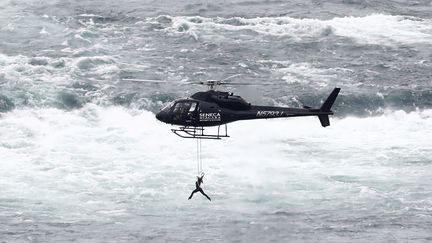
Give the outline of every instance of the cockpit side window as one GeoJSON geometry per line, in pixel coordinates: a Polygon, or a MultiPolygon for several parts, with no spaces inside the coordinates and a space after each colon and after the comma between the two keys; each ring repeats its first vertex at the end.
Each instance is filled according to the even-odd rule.
{"type": "Polygon", "coordinates": [[[193,115],[196,110],[198,105],[197,102],[193,101],[179,101],[177,102],[176,102],[172,111],[174,116],[173,117],[174,120],[182,120],[187,121],[192,119],[193,117],[193,115]]]}
{"type": "Polygon", "coordinates": [[[174,107],[174,108],[173,112],[176,113],[183,113],[188,111],[190,107],[190,103],[184,102],[177,102],[174,107]]]}

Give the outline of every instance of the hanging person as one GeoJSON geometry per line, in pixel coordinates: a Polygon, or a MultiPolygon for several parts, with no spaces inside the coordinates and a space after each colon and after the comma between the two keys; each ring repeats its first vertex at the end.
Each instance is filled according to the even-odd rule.
{"type": "Polygon", "coordinates": [[[200,185],[203,183],[204,172],[203,174],[202,172],[201,177],[197,176],[197,180],[195,184],[196,185],[196,189],[192,191],[192,192],[189,198],[187,199],[190,200],[193,196],[193,194],[197,192],[201,192],[206,198],[207,196],[207,199],[211,201],[211,198],[205,193],[204,192],[200,185]]]}

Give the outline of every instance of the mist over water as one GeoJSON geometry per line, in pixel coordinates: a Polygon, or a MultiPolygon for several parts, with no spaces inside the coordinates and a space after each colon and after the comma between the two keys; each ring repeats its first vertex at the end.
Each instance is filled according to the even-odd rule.
{"type": "Polygon", "coordinates": [[[432,134],[432,5],[430,1],[308,1],[211,1],[141,2],[87,1],[73,2],[51,1],[0,2],[0,239],[6,242],[141,242],[145,241],[300,242],[396,242],[401,241],[428,242],[432,240],[432,150],[430,146],[432,134]],[[238,73],[235,82],[273,83],[269,86],[226,88],[256,104],[300,107],[304,105],[318,107],[334,87],[343,88],[335,104],[330,127],[322,128],[317,118],[300,118],[237,122],[228,125],[229,138],[221,141],[203,141],[204,190],[212,199],[211,203],[197,193],[192,200],[186,200],[194,186],[196,170],[196,141],[179,138],[170,132],[171,126],[157,121],[154,115],[163,105],[177,98],[188,96],[205,88],[176,83],[196,80],[221,79],[238,73]],[[121,81],[125,77],[166,80],[167,84],[140,84],[121,81]]]}

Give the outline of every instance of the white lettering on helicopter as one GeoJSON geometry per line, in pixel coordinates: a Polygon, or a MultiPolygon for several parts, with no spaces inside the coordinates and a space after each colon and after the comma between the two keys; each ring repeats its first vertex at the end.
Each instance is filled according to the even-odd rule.
{"type": "Polygon", "coordinates": [[[284,113],[283,111],[257,111],[257,112],[256,116],[259,117],[269,118],[276,117],[282,117],[284,113]]]}
{"type": "Polygon", "coordinates": [[[200,113],[199,116],[199,120],[202,121],[221,121],[221,114],[219,113],[200,113]]]}

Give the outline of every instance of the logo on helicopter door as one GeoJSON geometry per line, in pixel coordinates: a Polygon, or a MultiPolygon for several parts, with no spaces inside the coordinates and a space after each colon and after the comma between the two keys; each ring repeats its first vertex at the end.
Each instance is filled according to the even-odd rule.
{"type": "Polygon", "coordinates": [[[219,113],[200,113],[199,116],[199,120],[202,121],[221,121],[221,114],[219,113]]]}

